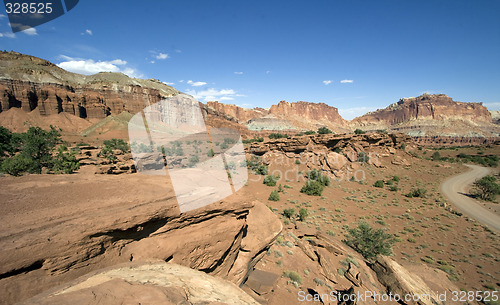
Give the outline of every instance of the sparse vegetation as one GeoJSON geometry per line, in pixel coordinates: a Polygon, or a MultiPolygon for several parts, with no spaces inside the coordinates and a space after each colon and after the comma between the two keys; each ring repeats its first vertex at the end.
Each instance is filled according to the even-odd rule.
{"type": "Polygon", "coordinates": [[[79,164],[75,157],[73,152],[69,152],[66,146],[60,146],[55,154],[56,145],[61,143],[60,131],[51,126],[51,130],[47,131],[37,127],[31,127],[24,133],[17,134],[11,133],[3,127],[0,130],[0,137],[3,141],[0,147],[0,158],[4,158],[1,163],[0,168],[2,172],[17,176],[26,173],[36,173],[40,174],[43,167],[56,173],[71,173],[79,168],[79,164]]]}
{"type": "Polygon", "coordinates": [[[384,181],[382,180],[377,180],[374,184],[373,186],[379,188],[383,188],[384,186],[384,181]]]}
{"type": "Polygon", "coordinates": [[[272,133],[269,135],[269,139],[275,139],[284,138],[288,138],[288,135],[279,133],[272,133]]]}
{"type": "Polygon", "coordinates": [[[352,228],[348,230],[348,234],[345,241],[348,245],[352,247],[369,261],[375,260],[378,255],[392,255],[392,245],[395,243],[395,239],[393,235],[386,233],[383,229],[374,230],[367,222],[361,222],[357,228],[352,228]]]}
{"type": "Polygon", "coordinates": [[[317,131],[318,134],[332,134],[333,132],[329,129],[326,127],[320,127],[317,131]]]}
{"type": "Polygon", "coordinates": [[[356,134],[365,134],[366,132],[360,129],[357,129],[353,132],[356,134]]]}
{"type": "Polygon", "coordinates": [[[305,208],[301,208],[299,211],[299,220],[301,221],[305,221],[306,219],[309,215],[308,210],[305,208]]]}
{"type": "Polygon", "coordinates": [[[276,186],[277,182],[278,181],[280,177],[278,176],[272,175],[268,175],[264,178],[263,183],[264,184],[268,186],[276,186]]]}
{"type": "Polygon", "coordinates": [[[283,214],[286,218],[291,219],[295,214],[295,209],[291,208],[287,209],[286,208],[283,212],[283,214]]]}
{"type": "Polygon", "coordinates": [[[427,190],[422,188],[415,188],[417,189],[412,189],[408,194],[404,195],[409,198],[417,197],[424,198],[427,192],[427,190]]]}
{"type": "Polygon", "coordinates": [[[500,194],[500,185],[496,181],[498,180],[494,176],[489,175],[475,181],[473,185],[475,194],[480,198],[484,200],[491,201],[495,200],[497,195],[500,194]]]}
{"type": "Polygon", "coordinates": [[[311,170],[307,175],[308,179],[301,189],[300,193],[304,193],[311,196],[321,196],[324,189],[324,188],[330,184],[330,178],[324,175],[319,171],[315,170],[311,170]]]}
{"type": "Polygon", "coordinates": [[[268,200],[273,201],[279,201],[280,199],[279,193],[275,190],[273,190],[270,194],[268,200]]]}
{"type": "Polygon", "coordinates": [[[297,283],[300,284],[302,283],[302,279],[299,273],[295,271],[284,271],[283,274],[283,276],[288,278],[292,281],[297,283]]]}

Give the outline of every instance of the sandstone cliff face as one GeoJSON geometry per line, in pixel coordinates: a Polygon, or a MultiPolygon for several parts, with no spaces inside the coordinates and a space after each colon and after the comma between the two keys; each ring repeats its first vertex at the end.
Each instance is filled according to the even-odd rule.
{"type": "Polygon", "coordinates": [[[346,122],[339,114],[337,108],[329,106],[323,103],[312,103],[300,101],[293,103],[289,103],[285,101],[281,101],[276,105],[271,106],[269,112],[275,115],[297,120],[310,121],[317,121],[329,125],[342,126],[346,126],[346,122]]]}
{"type": "Polygon", "coordinates": [[[375,111],[354,119],[351,123],[354,125],[365,126],[373,124],[373,125],[390,126],[414,120],[433,120],[442,121],[452,119],[468,120],[475,122],[483,122],[488,123],[492,121],[491,116],[486,107],[479,103],[469,103],[455,102],[449,97],[443,94],[435,95],[424,95],[414,98],[405,98],[396,103],[391,105],[387,108],[375,111]]]}
{"type": "Polygon", "coordinates": [[[254,118],[260,117],[267,114],[269,112],[266,110],[261,108],[247,109],[231,104],[224,104],[217,101],[207,101],[207,106],[213,109],[218,112],[229,116],[233,118],[238,122],[243,124],[250,120],[254,118]]]}
{"type": "Polygon", "coordinates": [[[89,76],[81,75],[66,71],[42,59],[13,52],[1,52],[0,57],[0,112],[13,108],[20,108],[27,111],[39,110],[41,115],[50,115],[64,112],[83,118],[96,118],[101,119],[111,114],[118,114],[124,111],[135,113],[152,104],[157,102],[166,97],[178,94],[178,91],[156,80],[149,80],[133,79],[120,73],[104,72],[89,76]]]}

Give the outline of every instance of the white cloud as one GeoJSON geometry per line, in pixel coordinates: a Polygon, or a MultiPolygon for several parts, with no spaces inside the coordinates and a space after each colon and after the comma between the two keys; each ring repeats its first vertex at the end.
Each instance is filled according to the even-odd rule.
{"type": "Polygon", "coordinates": [[[14,33],[8,32],[3,32],[5,33],[0,33],[0,37],[13,38],[15,38],[16,37],[14,33]]]}
{"type": "Polygon", "coordinates": [[[270,70],[266,70],[265,72],[266,74],[270,74],[272,72],[270,70]]]}
{"type": "Polygon", "coordinates": [[[353,80],[343,79],[345,80],[341,80],[340,83],[353,83],[353,80]]]}
{"type": "Polygon", "coordinates": [[[161,53],[161,51],[159,54],[154,57],[159,60],[163,60],[169,58],[169,55],[165,53],[161,53]]]}
{"type": "Polygon", "coordinates": [[[214,88],[210,88],[205,90],[200,91],[192,90],[188,90],[187,93],[191,95],[195,98],[199,100],[202,100],[206,102],[209,101],[214,101],[233,100],[235,96],[237,96],[236,92],[232,89],[224,89],[218,90],[214,88]]]}
{"type": "Polygon", "coordinates": [[[21,31],[27,35],[31,36],[38,35],[37,30],[34,28],[26,28],[28,29],[23,29],[25,30],[21,31]]]}
{"type": "Polygon", "coordinates": [[[95,61],[92,59],[80,59],[72,58],[67,56],[61,55],[60,57],[64,59],[64,61],[60,62],[58,66],[68,71],[88,75],[95,74],[101,72],[120,72],[127,75],[131,77],[140,77],[141,75],[134,69],[126,66],[127,62],[121,59],[117,59],[110,61],[95,61]]]}
{"type": "Polygon", "coordinates": [[[233,72],[235,73],[233,74],[240,75],[244,74],[244,72],[233,72]]]}
{"type": "Polygon", "coordinates": [[[355,118],[363,115],[371,111],[374,111],[378,109],[374,107],[366,107],[362,106],[364,107],[357,107],[341,109],[338,110],[340,115],[345,119],[347,120],[351,120],[355,118]]]}
{"type": "Polygon", "coordinates": [[[179,80],[180,83],[184,83],[184,80],[179,80]]]}
{"type": "Polygon", "coordinates": [[[86,29],[84,33],[81,34],[84,35],[86,34],[92,36],[93,34],[92,30],[88,29],[86,29]]]}
{"type": "Polygon", "coordinates": [[[332,83],[332,80],[325,80],[323,81],[324,85],[328,85],[332,83]]]}
{"type": "Polygon", "coordinates": [[[0,14],[0,19],[2,19],[6,17],[6,15],[0,14]]]}
{"type": "Polygon", "coordinates": [[[199,81],[198,82],[194,82],[191,80],[189,80],[186,82],[192,86],[196,87],[205,85],[208,83],[199,81]]]}
{"type": "Polygon", "coordinates": [[[162,82],[165,84],[171,86],[176,84],[172,82],[162,82]]]}

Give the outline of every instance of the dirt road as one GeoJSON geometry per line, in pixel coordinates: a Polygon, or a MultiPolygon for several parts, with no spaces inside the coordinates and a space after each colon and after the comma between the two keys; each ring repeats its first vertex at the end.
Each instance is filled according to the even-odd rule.
{"type": "Polygon", "coordinates": [[[463,213],[468,216],[471,217],[495,230],[500,231],[500,216],[497,215],[489,211],[480,205],[473,199],[467,196],[466,188],[474,182],[475,180],[487,175],[490,173],[490,169],[484,167],[473,165],[465,165],[472,169],[471,171],[449,178],[442,183],[441,188],[442,193],[463,213]]]}

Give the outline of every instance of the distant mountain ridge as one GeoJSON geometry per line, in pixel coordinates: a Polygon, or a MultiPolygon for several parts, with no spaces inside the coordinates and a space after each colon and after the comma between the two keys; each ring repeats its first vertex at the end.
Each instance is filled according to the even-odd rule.
{"type": "MultiPolygon", "coordinates": [[[[218,127],[229,126],[245,134],[263,131],[297,132],[307,130],[315,130],[324,125],[337,133],[351,132],[356,129],[370,130],[385,130],[405,133],[415,137],[439,136],[460,137],[497,137],[500,133],[500,125],[492,123],[492,114],[480,103],[468,103],[456,102],[445,94],[423,95],[418,97],[404,98],[386,108],[365,114],[350,121],[343,119],[336,108],[323,103],[281,101],[268,109],[260,108],[248,109],[215,101],[200,104],[208,122],[218,127]]],[[[0,114],[12,108],[19,108],[26,112],[37,110],[41,118],[63,113],[89,120],[101,120],[112,115],[116,116],[124,112],[133,114],[167,97],[181,94],[178,90],[155,79],[141,79],[131,78],[121,73],[104,72],[89,76],[69,72],[48,61],[36,57],[13,52],[0,52],[0,114]]],[[[10,114],[9,121],[13,120],[14,116],[10,114]]]]}

